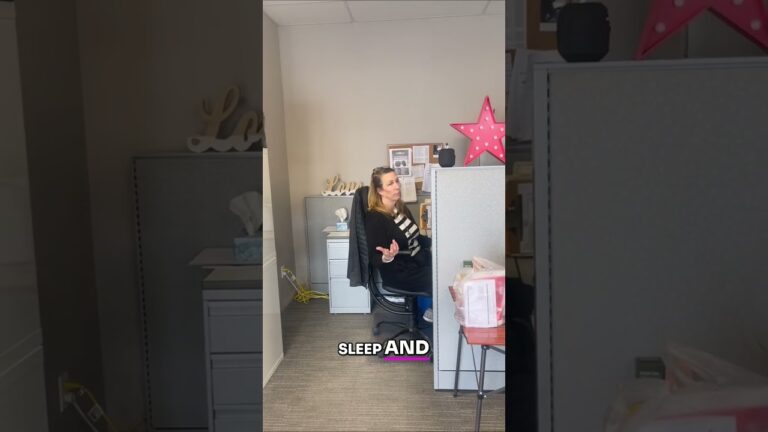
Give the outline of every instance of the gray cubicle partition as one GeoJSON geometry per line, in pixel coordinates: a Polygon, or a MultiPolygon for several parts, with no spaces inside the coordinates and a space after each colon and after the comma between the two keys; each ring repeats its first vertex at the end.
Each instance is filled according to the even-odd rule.
{"type": "Polygon", "coordinates": [[[668,341],[692,346],[762,373],[768,372],[768,293],[765,270],[768,259],[768,203],[765,190],[768,180],[768,66],[765,59],[625,62],[572,65],[540,65],[535,72],[535,182],[537,317],[539,384],[539,431],[592,432],[603,430],[604,418],[622,383],[634,377],[634,357],[662,355],[668,341]]]}
{"type": "Polygon", "coordinates": [[[135,158],[135,176],[140,288],[143,310],[146,386],[150,430],[207,430],[206,363],[203,328],[202,281],[208,271],[187,264],[203,249],[214,247],[232,247],[234,237],[243,236],[243,223],[229,208],[230,200],[237,195],[262,188],[262,153],[247,152],[243,153],[217,153],[154,155],[135,158]]]}
{"type": "Polygon", "coordinates": [[[334,212],[340,208],[345,208],[351,215],[352,196],[305,196],[307,251],[309,267],[309,278],[311,289],[319,292],[328,293],[328,266],[326,246],[326,234],[322,230],[329,226],[334,226],[338,219],[334,212]]]}
{"type": "MultiPolygon", "coordinates": [[[[459,324],[454,315],[455,307],[448,289],[461,269],[463,261],[479,256],[500,264],[504,263],[504,190],[505,170],[503,166],[440,168],[432,170],[432,221],[433,299],[434,323],[433,331],[434,375],[434,389],[453,389],[456,368],[459,324]]],[[[459,381],[459,389],[477,389],[475,367],[480,368],[480,348],[462,349],[461,370],[459,381]]],[[[487,370],[484,389],[494,389],[504,386],[505,371],[504,356],[494,351],[488,351],[487,370]]]]}

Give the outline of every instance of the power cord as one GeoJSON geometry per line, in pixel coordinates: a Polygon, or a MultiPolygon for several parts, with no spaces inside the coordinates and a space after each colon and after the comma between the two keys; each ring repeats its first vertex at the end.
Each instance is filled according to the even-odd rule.
{"type": "MultiPolygon", "coordinates": [[[[124,432],[117,428],[110,418],[88,388],[78,382],[72,381],[63,382],[63,389],[66,395],[64,400],[73,405],[75,409],[84,421],[90,428],[94,432],[100,432],[96,425],[102,418],[107,427],[107,432],[124,432]],[[85,412],[78,402],[78,397],[83,398],[87,398],[91,404],[91,408],[85,412]]],[[[136,432],[138,425],[143,423],[142,419],[127,432],[136,432]]]]}
{"type": "Polygon", "coordinates": [[[298,293],[294,295],[293,299],[300,303],[307,304],[312,299],[329,299],[329,294],[314,291],[307,289],[304,283],[299,282],[293,272],[285,266],[281,266],[281,276],[287,279],[296,291],[298,293]]]}

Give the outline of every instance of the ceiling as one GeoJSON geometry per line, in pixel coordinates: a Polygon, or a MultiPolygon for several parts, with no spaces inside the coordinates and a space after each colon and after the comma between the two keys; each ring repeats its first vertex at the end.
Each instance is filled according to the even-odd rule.
{"type": "Polygon", "coordinates": [[[450,0],[434,1],[406,0],[382,0],[376,1],[354,0],[323,0],[319,1],[297,0],[263,0],[263,11],[279,26],[289,26],[379,21],[408,20],[429,18],[492,15],[505,15],[504,0],[450,0]]]}

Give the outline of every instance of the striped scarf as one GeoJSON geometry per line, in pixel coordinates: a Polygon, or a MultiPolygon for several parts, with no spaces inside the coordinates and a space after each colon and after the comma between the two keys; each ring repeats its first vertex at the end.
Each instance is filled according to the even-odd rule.
{"type": "Polygon", "coordinates": [[[394,221],[395,223],[405,235],[408,241],[408,245],[411,256],[414,256],[420,251],[421,247],[418,241],[419,230],[417,225],[404,215],[399,213],[395,207],[395,214],[394,221]]]}

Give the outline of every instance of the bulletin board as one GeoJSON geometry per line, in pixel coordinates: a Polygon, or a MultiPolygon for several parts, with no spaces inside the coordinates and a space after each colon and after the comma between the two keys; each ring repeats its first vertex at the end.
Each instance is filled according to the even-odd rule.
{"type": "Polygon", "coordinates": [[[416,177],[416,185],[417,191],[421,191],[423,184],[423,174],[418,176],[419,172],[423,173],[425,163],[434,164],[438,163],[438,151],[446,145],[442,143],[415,143],[413,144],[391,144],[387,145],[387,166],[393,168],[399,177],[416,177]]]}
{"type": "Polygon", "coordinates": [[[554,50],[557,48],[556,33],[556,15],[552,16],[542,16],[542,10],[546,10],[551,9],[552,4],[552,0],[526,0],[526,34],[527,48],[533,50],[554,50]]]}

